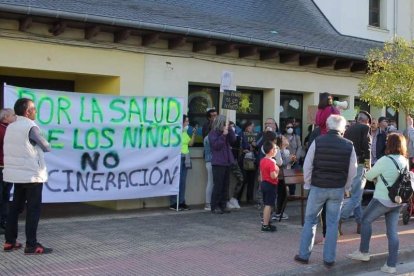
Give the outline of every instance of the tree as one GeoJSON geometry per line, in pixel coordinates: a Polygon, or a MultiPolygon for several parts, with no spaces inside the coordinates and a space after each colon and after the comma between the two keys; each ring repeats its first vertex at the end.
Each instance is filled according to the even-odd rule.
{"type": "Polygon", "coordinates": [[[408,42],[401,38],[397,38],[392,41],[385,43],[383,49],[372,49],[368,55],[368,73],[362,80],[359,85],[359,91],[362,100],[367,102],[371,105],[379,107],[391,107],[395,110],[404,112],[407,114],[414,112],[414,41],[408,42]]]}

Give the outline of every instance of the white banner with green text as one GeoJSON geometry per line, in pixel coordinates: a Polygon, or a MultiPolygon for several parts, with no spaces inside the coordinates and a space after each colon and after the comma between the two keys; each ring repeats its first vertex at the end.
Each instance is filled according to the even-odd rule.
{"type": "Polygon", "coordinates": [[[15,101],[19,98],[28,98],[34,101],[37,110],[36,121],[45,137],[51,145],[52,151],[45,154],[49,178],[43,189],[43,202],[74,202],[130,199],[174,195],[178,194],[179,184],[183,99],[172,97],[136,97],[30,89],[4,85],[4,107],[13,108],[15,101]]]}

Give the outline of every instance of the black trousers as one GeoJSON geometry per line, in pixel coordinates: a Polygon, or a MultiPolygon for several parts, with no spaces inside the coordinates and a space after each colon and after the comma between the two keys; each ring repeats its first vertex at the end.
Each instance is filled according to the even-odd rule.
{"type": "Polygon", "coordinates": [[[11,204],[6,226],[5,238],[7,243],[15,243],[17,238],[18,228],[18,217],[26,203],[26,221],[25,225],[26,241],[26,245],[32,247],[36,245],[37,241],[37,230],[40,217],[42,197],[42,193],[43,183],[19,183],[14,185],[14,189],[13,200],[11,204]]]}
{"type": "Polygon", "coordinates": [[[288,190],[287,186],[284,181],[285,180],[279,179],[279,181],[277,187],[277,192],[278,190],[277,197],[277,208],[276,213],[280,214],[282,210],[284,204],[287,199],[288,190]]]}
{"type": "Polygon", "coordinates": [[[243,170],[243,176],[244,180],[243,183],[235,193],[235,196],[240,203],[245,187],[247,186],[246,197],[246,201],[250,203],[253,201],[254,194],[254,190],[256,178],[256,170],[252,171],[243,170]]]}
{"type": "Polygon", "coordinates": [[[12,187],[12,183],[3,182],[3,168],[1,168],[0,171],[0,227],[4,228],[7,220],[7,217],[9,208],[9,204],[10,192],[12,187]]]}
{"type": "Polygon", "coordinates": [[[211,210],[220,209],[226,209],[227,198],[229,189],[229,182],[230,170],[229,166],[224,166],[212,165],[213,179],[214,184],[212,193],[211,202],[211,210]]]}

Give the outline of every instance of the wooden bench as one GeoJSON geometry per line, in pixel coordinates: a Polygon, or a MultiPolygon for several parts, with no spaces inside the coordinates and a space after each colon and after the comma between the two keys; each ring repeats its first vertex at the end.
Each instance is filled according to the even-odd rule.
{"type": "Polygon", "coordinates": [[[303,171],[300,169],[283,169],[283,179],[286,185],[286,186],[291,185],[300,185],[300,195],[296,195],[292,196],[288,195],[283,205],[281,214],[280,218],[281,220],[285,207],[286,209],[287,200],[300,200],[301,202],[301,222],[303,227],[304,221],[305,205],[305,201],[307,198],[307,196],[305,196],[304,187],[303,188],[304,180],[303,171]]]}

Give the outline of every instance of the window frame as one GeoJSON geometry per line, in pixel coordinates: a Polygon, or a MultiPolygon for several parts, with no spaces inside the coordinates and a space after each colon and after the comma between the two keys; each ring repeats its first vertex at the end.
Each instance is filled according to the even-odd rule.
{"type": "Polygon", "coordinates": [[[279,112],[279,124],[278,122],[279,131],[282,135],[284,132],[284,130],[287,122],[293,119],[300,119],[300,131],[301,135],[299,136],[302,136],[303,132],[303,117],[304,99],[303,95],[304,96],[302,92],[288,91],[281,91],[280,94],[280,105],[282,105],[282,97],[289,96],[299,97],[300,99],[300,103],[299,112],[300,116],[299,118],[295,118],[290,116],[286,118],[282,118],[280,115],[280,109],[279,112]]]}
{"type": "Polygon", "coordinates": [[[206,116],[207,108],[215,107],[215,108],[220,115],[221,109],[219,105],[220,101],[220,90],[218,86],[211,85],[193,84],[188,84],[188,101],[187,106],[188,110],[187,114],[190,120],[189,127],[190,125],[190,131],[192,131],[192,126],[193,128],[196,124],[198,128],[197,133],[195,140],[194,147],[202,147],[203,145],[202,131],[202,127],[207,120],[206,116]],[[191,100],[191,94],[199,94],[199,96],[203,97],[203,92],[207,92],[212,95],[209,96],[210,100],[206,96],[207,105],[213,105],[211,106],[204,106],[204,110],[201,112],[191,112],[191,106],[190,108],[191,100]],[[206,89],[208,91],[202,91],[206,89]]]}
{"type": "Polygon", "coordinates": [[[391,120],[395,120],[396,123],[398,128],[400,127],[399,124],[399,112],[395,110],[391,107],[387,106],[386,108],[385,106],[385,116],[388,120],[389,123],[391,120]],[[395,112],[394,116],[393,116],[388,112],[388,108],[392,108],[395,112]]]}
{"type": "Polygon", "coordinates": [[[381,28],[381,18],[382,20],[381,11],[381,0],[369,0],[369,8],[368,21],[368,25],[372,27],[381,28]]]}
{"type": "Polygon", "coordinates": [[[263,98],[264,91],[259,89],[252,89],[240,88],[236,90],[239,91],[243,94],[248,94],[255,95],[259,96],[259,103],[260,109],[259,113],[255,114],[249,113],[240,113],[238,110],[236,113],[236,125],[242,129],[243,129],[243,125],[248,121],[252,121],[255,125],[254,132],[260,133],[263,129],[263,106],[264,96],[263,98]]]}
{"type": "Polygon", "coordinates": [[[361,108],[357,111],[361,110],[364,110],[368,112],[369,114],[371,111],[371,105],[370,107],[369,103],[362,101],[360,98],[356,97],[354,99],[354,110],[356,106],[359,107],[369,107],[366,109],[361,109],[361,108]]]}
{"type": "MultiPolygon", "coordinates": [[[[203,97],[203,90],[207,89],[206,92],[213,93],[211,96],[211,100],[207,100],[207,102],[211,101],[216,110],[217,110],[218,114],[222,114],[223,110],[221,107],[220,102],[221,94],[218,86],[212,85],[188,84],[188,110],[187,114],[190,120],[190,133],[193,126],[197,123],[198,125],[198,129],[195,142],[193,146],[198,147],[203,147],[202,134],[201,132],[203,124],[207,121],[206,115],[207,109],[202,112],[195,112],[191,111],[190,105],[192,100],[191,94],[199,93],[199,96],[203,97]]],[[[259,97],[259,111],[257,114],[236,112],[236,124],[240,129],[244,126],[242,124],[248,120],[255,122],[255,131],[259,133],[262,131],[263,121],[263,111],[264,91],[259,89],[253,89],[241,88],[236,90],[239,91],[243,94],[249,93],[255,95],[259,97]]],[[[205,106],[206,108],[212,106],[205,106]]]]}

